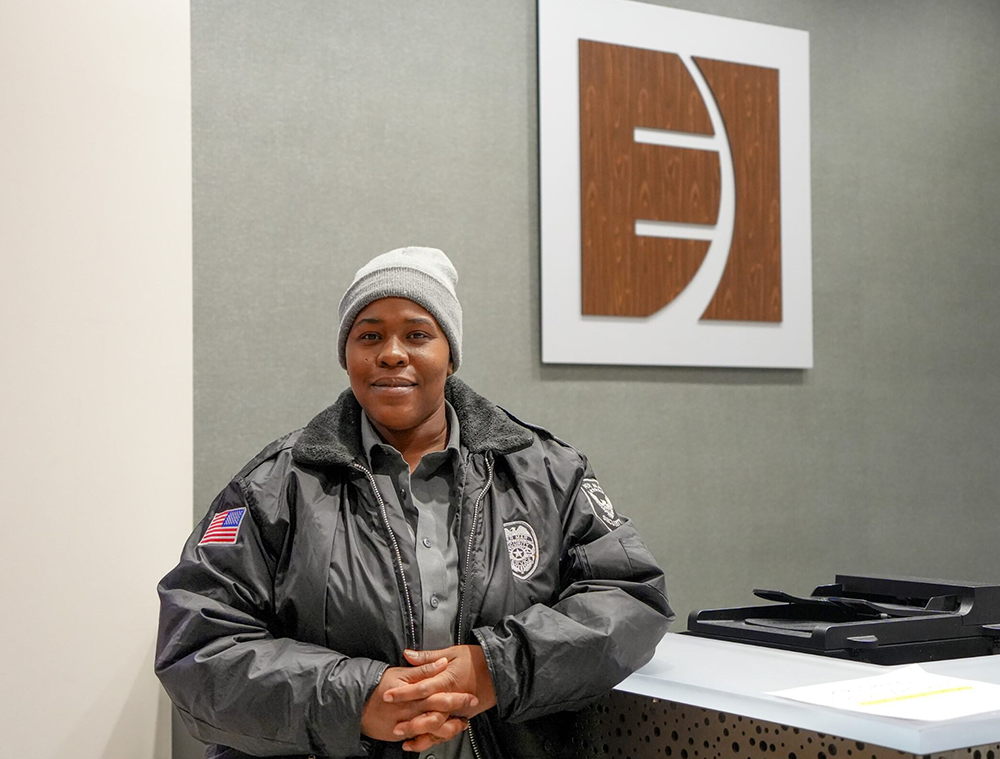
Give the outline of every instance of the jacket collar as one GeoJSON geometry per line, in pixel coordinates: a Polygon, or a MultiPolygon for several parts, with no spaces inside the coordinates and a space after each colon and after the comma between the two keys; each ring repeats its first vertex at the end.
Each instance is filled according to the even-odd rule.
{"type": "MultiPolygon", "coordinates": [[[[349,387],[339,397],[335,403],[316,416],[305,428],[295,444],[292,452],[293,458],[297,463],[310,466],[346,465],[363,457],[360,423],[361,407],[349,387]]],[[[453,376],[446,381],[445,397],[455,410],[459,420],[462,444],[472,453],[491,451],[500,454],[509,453],[526,447],[532,443],[532,432],[514,421],[506,412],[475,392],[460,380],[453,376]]]]}

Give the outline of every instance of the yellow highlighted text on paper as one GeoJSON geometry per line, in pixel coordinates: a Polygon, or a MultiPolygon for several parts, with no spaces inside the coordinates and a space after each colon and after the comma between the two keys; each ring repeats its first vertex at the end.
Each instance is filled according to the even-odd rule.
{"type": "Polygon", "coordinates": [[[881,704],[925,697],[954,692],[961,691],[972,690],[972,686],[962,686],[905,695],[862,702],[858,702],[858,705],[865,706],[881,704]]]}

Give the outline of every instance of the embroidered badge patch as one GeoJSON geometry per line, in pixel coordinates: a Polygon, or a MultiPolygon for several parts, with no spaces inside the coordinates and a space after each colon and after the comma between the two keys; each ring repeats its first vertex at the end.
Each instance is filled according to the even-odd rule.
{"type": "Polygon", "coordinates": [[[504,523],[504,531],[509,554],[511,568],[514,576],[520,579],[526,579],[536,570],[538,563],[538,544],[534,530],[527,522],[521,521],[504,523]]]}
{"type": "Polygon", "coordinates": [[[588,478],[582,481],[582,489],[588,499],[595,514],[612,530],[624,524],[624,520],[617,515],[611,502],[596,479],[588,478]]]}
{"type": "Polygon", "coordinates": [[[246,508],[242,507],[220,512],[213,517],[203,537],[197,545],[224,544],[235,544],[239,529],[246,512],[246,508]]]}

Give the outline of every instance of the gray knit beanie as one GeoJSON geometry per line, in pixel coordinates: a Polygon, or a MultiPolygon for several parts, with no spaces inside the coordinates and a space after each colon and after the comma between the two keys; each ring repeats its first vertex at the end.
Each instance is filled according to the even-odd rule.
{"type": "Polygon", "coordinates": [[[462,310],[456,294],[457,273],[452,263],[440,249],[422,247],[406,247],[393,250],[375,257],[360,269],[339,304],[339,318],[338,353],[341,366],[346,369],[346,344],[349,333],[358,314],[373,301],[388,297],[399,297],[411,300],[426,309],[436,320],[444,332],[450,344],[453,367],[457,372],[461,361],[462,327],[462,310]]]}

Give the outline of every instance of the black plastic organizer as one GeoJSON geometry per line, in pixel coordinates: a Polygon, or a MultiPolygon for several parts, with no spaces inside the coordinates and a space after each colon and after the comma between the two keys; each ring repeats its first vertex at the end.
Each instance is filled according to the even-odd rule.
{"type": "Polygon", "coordinates": [[[1000,652],[1000,585],[949,582],[938,580],[870,576],[836,575],[834,584],[818,586],[809,597],[798,597],[776,590],[754,590],[755,595],[774,604],[691,612],[688,622],[688,634],[887,665],[902,664],[996,654],[1000,652]]]}

